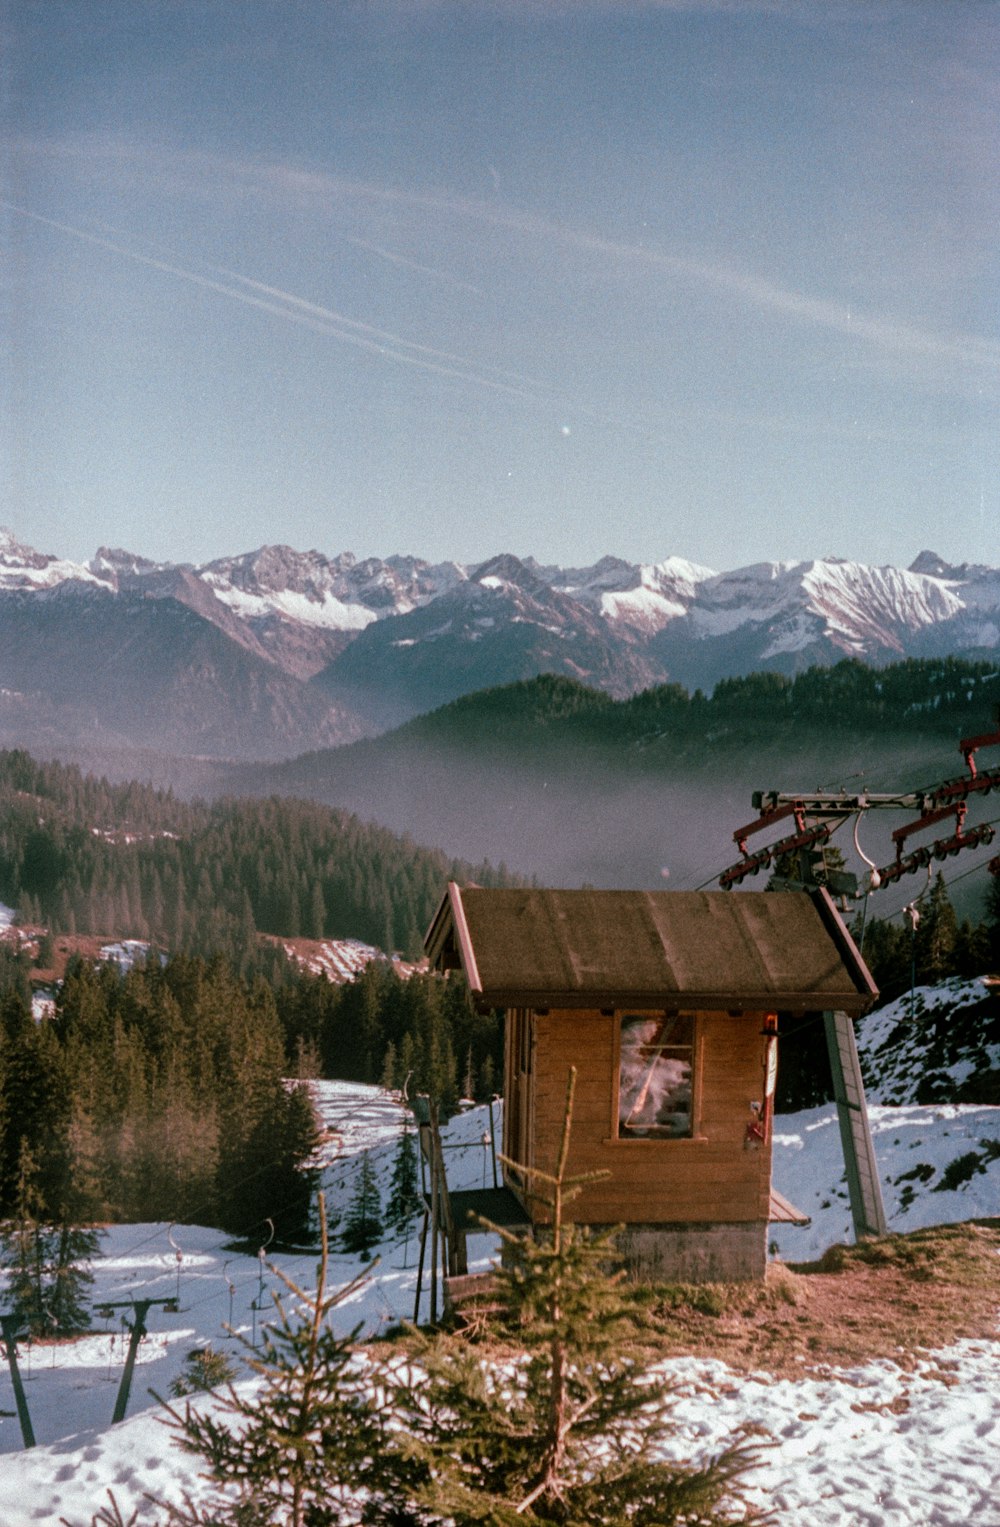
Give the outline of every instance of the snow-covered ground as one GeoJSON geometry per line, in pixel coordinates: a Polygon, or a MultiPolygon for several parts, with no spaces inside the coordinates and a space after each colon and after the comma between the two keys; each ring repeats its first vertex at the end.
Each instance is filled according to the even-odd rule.
{"type": "Polygon", "coordinates": [[[971,1101],[1000,1095],[1000,1034],[997,1027],[996,978],[980,977],[965,979],[954,977],[931,986],[921,985],[864,1016],[858,1024],[857,1035],[868,1101],[894,1105],[964,1097],[971,1101]],[[984,1093],[984,1084],[992,1078],[992,1088],[984,1093]]]}
{"type": "MultiPolygon", "coordinates": [[[[872,1105],[868,1109],[889,1229],[903,1233],[929,1225],[1000,1215],[1000,1107],[972,1105],[913,1105],[896,1108],[872,1105]]],[[[816,1260],[831,1244],[854,1241],[837,1116],[832,1104],[775,1119],[773,1174],[774,1185],[812,1220],[808,1227],[785,1224],[771,1226],[772,1243],[785,1261],[816,1260]]]]}
{"type": "MultiPolygon", "coordinates": [[[[683,1357],[664,1364],[681,1386],[675,1406],[677,1455],[713,1449],[736,1427],[750,1423],[773,1439],[753,1477],[754,1489],[792,1527],[1000,1527],[1000,1339],[960,1344],[922,1359],[910,1373],[882,1360],[801,1380],[778,1379],[763,1371],[746,1379],[721,1362],[683,1357]]],[[[220,1233],[206,1228],[134,1224],[109,1231],[96,1270],[95,1301],[179,1296],[180,1314],[151,1308],[126,1421],[110,1426],[127,1344],[119,1310],[104,1332],[70,1344],[19,1349],[37,1447],[25,1452],[15,1415],[0,1418],[0,1520],[2,1527],[31,1527],[65,1518],[84,1527],[112,1487],[126,1514],[136,1507],[144,1524],[156,1519],[143,1493],[170,1497],[195,1486],[195,1464],[174,1446],[148,1389],[165,1393],[191,1348],[208,1342],[235,1355],[240,1346],[224,1329],[230,1322],[251,1340],[279,1282],[265,1257],[228,1250],[220,1233]]],[[[1000,1107],[873,1107],[876,1146],[892,1229],[1000,1213],[1000,1157],[990,1157],[989,1141],[1000,1139],[1000,1107]],[[935,1185],[962,1173],[948,1164],[974,1154],[980,1167],[948,1191],[934,1192],[935,1185]]],[[[813,1216],[810,1227],[775,1226],[775,1238],[786,1260],[806,1259],[850,1235],[835,1114],[829,1106],[776,1120],[775,1181],[781,1191],[813,1216]]],[[[327,1134],[324,1184],[331,1211],[344,1207],[364,1149],[369,1151],[384,1197],[404,1109],[373,1087],[315,1083],[327,1134]]],[[[373,1333],[415,1312],[416,1238],[386,1240],[369,1282],[341,1311],[343,1326],[373,1333]]],[[[445,1132],[447,1172],[453,1186],[480,1186],[491,1177],[488,1112],[478,1108],[453,1120],[445,1132]]],[[[290,1276],[308,1285],[316,1257],[279,1254],[272,1261],[290,1276]]],[[[333,1278],[346,1284],[360,1268],[356,1258],[334,1255],[333,1278]]],[[[486,1236],[469,1245],[473,1264],[485,1266],[494,1248],[486,1236]]],[[[0,1375],[0,1411],[15,1410],[8,1376],[0,1375]]]]}

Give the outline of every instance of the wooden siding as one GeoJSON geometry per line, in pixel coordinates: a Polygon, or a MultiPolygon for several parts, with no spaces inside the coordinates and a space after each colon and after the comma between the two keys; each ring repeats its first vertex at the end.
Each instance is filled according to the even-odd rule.
{"type": "Polygon", "coordinates": [[[619,1015],[576,1009],[549,1012],[534,1017],[535,1042],[530,1080],[531,1161],[545,1169],[554,1165],[561,1131],[569,1065],[578,1069],[569,1172],[609,1170],[610,1178],[585,1188],[573,1204],[574,1219],[593,1224],[767,1221],[770,1195],[770,1145],[747,1149],[745,1139],[751,1102],[762,1097],[764,1053],[763,1014],[698,1013],[696,1020],[692,1139],[617,1139],[618,1054],[619,1015]]]}

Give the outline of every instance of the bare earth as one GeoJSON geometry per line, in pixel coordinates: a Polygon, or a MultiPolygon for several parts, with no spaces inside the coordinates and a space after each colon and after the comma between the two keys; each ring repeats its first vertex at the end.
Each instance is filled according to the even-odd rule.
{"type": "Polygon", "coordinates": [[[930,1352],[963,1339],[996,1340],[1000,1334],[1000,1220],[993,1219],[930,1228],[849,1246],[833,1246],[819,1262],[791,1266],[772,1262],[765,1287],[740,1285],[659,1288],[637,1295],[656,1334],[655,1347],[659,1356],[692,1355],[721,1359],[738,1371],[764,1370],[778,1377],[795,1377],[885,1357],[907,1369],[930,1352]]]}

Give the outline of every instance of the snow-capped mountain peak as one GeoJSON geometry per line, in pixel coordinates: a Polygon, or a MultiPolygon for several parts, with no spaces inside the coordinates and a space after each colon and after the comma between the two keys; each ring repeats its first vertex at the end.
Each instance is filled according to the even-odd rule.
{"type": "Polygon", "coordinates": [[[316,550],[301,553],[285,545],[268,545],[240,556],[215,560],[196,570],[219,599],[236,613],[258,620],[270,617],[354,633],[377,619],[409,612],[448,590],[467,576],[455,562],[433,566],[416,558],[358,559],[349,551],[330,559],[316,550]]]}
{"type": "Polygon", "coordinates": [[[101,546],[86,566],[97,578],[117,586],[121,579],[149,576],[169,570],[173,564],[156,562],[123,549],[101,546]]]}
{"type": "MultiPolygon", "coordinates": [[[[0,535],[0,601],[7,647],[0,649],[0,690],[32,695],[64,694],[67,671],[77,674],[75,701],[85,708],[59,722],[75,738],[100,674],[126,675],[147,650],[134,636],[142,629],[152,650],[168,653],[178,693],[206,684],[216,697],[200,714],[198,741],[239,683],[252,695],[266,691],[276,747],[308,745],[296,716],[320,706],[322,724],[345,736],[399,722],[470,692],[546,673],[562,674],[620,696],[666,682],[710,689],[723,679],[768,669],[789,675],[851,657],[877,666],[906,657],[986,657],[1000,651],[1000,569],[948,564],[932,552],[922,552],[909,569],[871,566],[832,555],[801,561],[762,561],[721,573],[676,556],[640,565],[608,554],[589,566],[562,568],[505,551],[473,566],[404,556],[358,558],[348,550],[332,556],[276,544],[198,565],[159,563],[120,548],[102,547],[87,567],[34,551],[8,531],[0,535]]],[[[128,691],[142,698],[129,714],[127,734],[146,746],[152,739],[136,718],[150,698],[148,674],[136,673],[128,691]]]]}
{"type": "Polygon", "coordinates": [[[108,583],[83,565],[40,552],[16,539],[12,531],[6,528],[0,528],[0,591],[22,590],[35,591],[54,588],[62,583],[71,581],[91,584],[108,583]]]}
{"type": "Polygon", "coordinates": [[[766,658],[799,650],[823,634],[846,654],[879,651],[904,653],[906,635],[953,616],[963,608],[961,598],[940,579],[891,567],[872,567],[843,559],[759,563],[704,580],[698,587],[692,622],[696,636],[718,637],[744,627],[771,626],[772,638],[761,654],[766,658]]]}

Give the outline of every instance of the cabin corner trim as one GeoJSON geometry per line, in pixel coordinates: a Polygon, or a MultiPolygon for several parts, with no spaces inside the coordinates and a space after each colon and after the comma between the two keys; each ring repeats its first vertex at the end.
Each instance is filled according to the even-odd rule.
{"type": "Polygon", "coordinates": [[[471,991],[481,995],[483,988],[462,902],[460,886],[455,882],[448,882],[448,896],[461,963],[471,991]]]}

